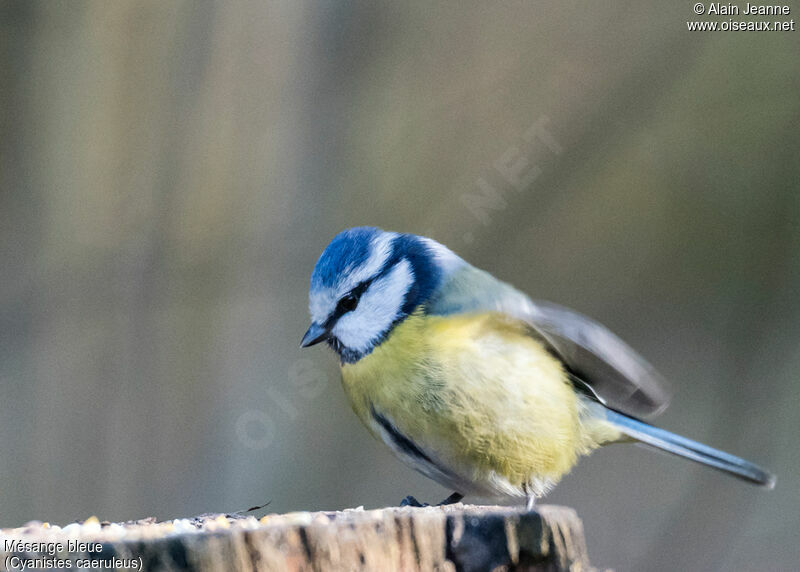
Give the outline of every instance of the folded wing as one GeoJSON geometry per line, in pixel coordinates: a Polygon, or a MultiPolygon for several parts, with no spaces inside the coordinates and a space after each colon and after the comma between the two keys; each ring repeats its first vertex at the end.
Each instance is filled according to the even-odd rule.
{"type": "Polygon", "coordinates": [[[667,407],[670,395],[664,379],[633,349],[602,325],[576,312],[552,303],[531,300],[524,294],[479,269],[466,265],[452,273],[428,304],[427,311],[432,314],[444,315],[448,314],[485,311],[497,311],[525,322],[531,329],[531,334],[541,340],[551,352],[561,359],[578,388],[589,393],[596,399],[608,407],[635,417],[653,417],[667,407]]]}

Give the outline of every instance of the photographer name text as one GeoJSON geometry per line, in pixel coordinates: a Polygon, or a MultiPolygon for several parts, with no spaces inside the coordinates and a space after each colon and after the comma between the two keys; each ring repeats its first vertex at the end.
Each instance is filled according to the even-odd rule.
{"type": "Polygon", "coordinates": [[[730,3],[726,4],[722,3],[709,3],[705,13],[708,15],[790,15],[790,6],[786,5],[757,5],[749,3],[745,4],[744,10],[741,10],[739,6],[730,3]]]}

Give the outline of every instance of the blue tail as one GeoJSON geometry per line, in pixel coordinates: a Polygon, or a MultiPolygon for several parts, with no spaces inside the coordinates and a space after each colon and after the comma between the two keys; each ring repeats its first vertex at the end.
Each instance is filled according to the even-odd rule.
{"type": "Polygon", "coordinates": [[[669,432],[652,426],[612,410],[606,410],[606,418],[626,435],[635,440],[644,444],[716,469],[751,483],[771,489],[775,486],[776,477],[767,471],[743,459],[669,432]]]}

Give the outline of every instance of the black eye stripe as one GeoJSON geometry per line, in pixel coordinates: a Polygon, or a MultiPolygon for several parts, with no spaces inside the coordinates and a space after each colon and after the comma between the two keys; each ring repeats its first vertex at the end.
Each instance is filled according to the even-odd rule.
{"type": "Polygon", "coordinates": [[[323,325],[328,329],[332,328],[338,319],[343,315],[354,309],[357,305],[360,298],[373,282],[386,276],[403,258],[395,256],[389,258],[375,275],[367,279],[362,281],[341,297],[337,302],[336,308],[323,325]],[[348,308],[348,304],[341,303],[349,297],[355,297],[355,306],[348,308]]]}
{"type": "Polygon", "coordinates": [[[343,315],[355,309],[357,306],[361,296],[376,278],[371,278],[361,282],[338,300],[337,305],[333,313],[326,322],[326,327],[330,327],[343,315]]]}

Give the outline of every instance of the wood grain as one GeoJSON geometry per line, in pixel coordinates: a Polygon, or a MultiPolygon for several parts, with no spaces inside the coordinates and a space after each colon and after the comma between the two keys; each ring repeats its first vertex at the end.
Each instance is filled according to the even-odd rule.
{"type": "MultiPolygon", "coordinates": [[[[377,510],[351,509],[339,512],[302,512],[268,516],[212,515],[162,522],[151,519],[120,524],[100,523],[95,518],[62,528],[41,523],[30,523],[20,528],[2,530],[3,548],[7,550],[6,540],[65,543],[69,540],[102,543],[100,553],[58,553],[61,558],[119,559],[124,564],[113,569],[157,571],[195,570],[204,572],[358,570],[404,571],[427,570],[455,571],[504,570],[560,570],[583,571],[590,569],[581,521],[572,509],[555,506],[540,506],[534,511],[498,506],[474,506],[458,504],[445,507],[407,508],[388,508],[377,510]]],[[[7,556],[36,557],[38,552],[2,552],[3,570],[7,570],[7,556]]]]}

